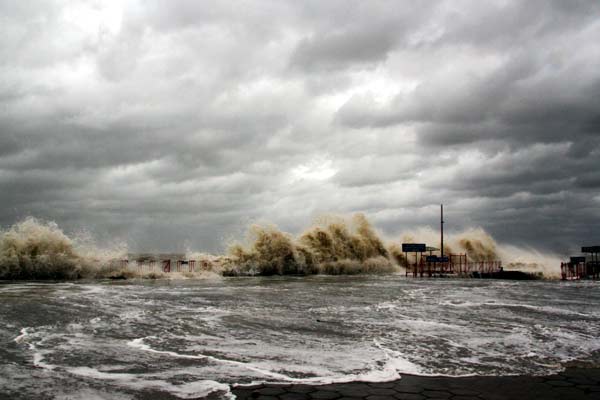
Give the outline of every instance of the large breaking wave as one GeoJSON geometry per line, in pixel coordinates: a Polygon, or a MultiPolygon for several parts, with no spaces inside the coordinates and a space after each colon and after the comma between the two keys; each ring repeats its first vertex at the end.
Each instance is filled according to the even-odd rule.
{"type": "Polygon", "coordinates": [[[62,231],[56,223],[43,221],[29,217],[15,224],[5,231],[0,232],[0,279],[75,279],[85,277],[93,277],[107,275],[114,260],[124,257],[127,253],[127,246],[119,244],[104,248],[96,246],[91,235],[85,233],[69,236],[62,231]]]}
{"type": "MultiPolygon", "coordinates": [[[[205,253],[189,252],[188,257],[208,260],[213,273],[221,275],[348,274],[371,273],[386,273],[402,271],[406,263],[400,244],[404,242],[423,242],[435,246],[439,243],[439,234],[430,228],[421,228],[404,234],[392,241],[378,233],[362,213],[348,217],[336,216],[324,216],[317,219],[312,226],[295,236],[279,229],[273,224],[250,225],[245,240],[229,245],[225,255],[210,255],[205,253]]],[[[55,223],[29,217],[0,232],[0,279],[69,279],[118,276],[135,277],[135,270],[118,268],[118,260],[127,257],[127,246],[119,242],[103,247],[97,245],[90,234],[68,235],[55,223]]],[[[446,235],[444,246],[445,253],[466,253],[470,261],[502,260],[506,267],[542,272],[548,277],[557,277],[560,263],[558,257],[542,254],[534,250],[498,244],[484,229],[479,228],[446,235]]]]}

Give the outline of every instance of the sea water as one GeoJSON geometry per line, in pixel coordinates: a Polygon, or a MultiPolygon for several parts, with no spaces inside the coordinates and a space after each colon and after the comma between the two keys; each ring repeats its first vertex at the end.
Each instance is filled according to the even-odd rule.
{"type": "Polygon", "coordinates": [[[56,399],[215,398],[231,398],[230,386],[262,382],[292,382],[313,384],[355,381],[390,381],[409,374],[463,376],[468,375],[549,374],[560,371],[569,360],[597,364],[600,345],[600,284],[596,282],[569,282],[547,281],[524,282],[445,279],[413,279],[398,275],[376,276],[330,276],[214,279],[204,280],[55,283],[0,283],[0,396],[15,399],[56,399]]]}

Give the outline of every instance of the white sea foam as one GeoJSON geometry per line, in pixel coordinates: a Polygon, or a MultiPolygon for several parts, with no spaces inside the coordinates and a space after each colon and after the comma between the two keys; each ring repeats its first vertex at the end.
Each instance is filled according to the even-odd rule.
{"type": "Polygon", "coordinates": [[[167,351],[156,350],[152,348],[148,345],[144,343],[145,338],[137,338],[127,342],[128,346],[141,350],[157,354],[161,354],[166,355],[173,357],[179,358],[194,359],[206,359],[208,356],[198,355],[188,355],[180,354],[175,352],[167,351]]]}
{"type": "Polygon", "coordinates": [[[594,313],[584,313],[577,311],[561,308],[549,306],[542,306],[520,303],[509,303],[493,301],[484,301],[480,302],[468,301],[459,302],[449,301],[444,301],[439,304],[446,306],[467,308],[478,307],[494,307],[517,308],[523,308],[541,312],[568,316],[569,315],[583,317],[600,317],[600,314],[594,313]]]}
{"type": "Polygon", "coordinates": [[[32,363],[35,367],[49,370],[53,370],[57,367],[44,361],[47,354],[51,353],[51,351],[46,349],[42,351],[39,347],[39,344],[43,342],[46,338],[43,331],[33,331],[34,328],[27,327],[20,330],[20,335],[13,339],[17,344],[27,343],[27,347],[32,356],[32,363]],[[41,336],[41,340],[36,343],[35,338],[41,336]]]}
{"type": "MultiPolygon", "coordinates": [[[[260,374],[270,379],[267,381],[290,382],[304,384],[320,384],[343,383],[355,381],[378,382],[385,382],[400,379],[399,371],[416,374],[421,372],[419,367],[400,356],[400,353],[378,346],[383,352],[385,359],[380,363],[364,372],[355,374],[332,374],[325,369],[320,372],[329,372],[330,375],[317,376],[311,377],[297,378],[267,369],[258,367],[254,364],[222,359],[213,356],[180,354],[176,352],[157,350],[142,342],[147,338],[139,338],[128,342],[129,346],[145,351],[177,358],[209,360],[218,363],[226,364],[237,367],[260,374]]],[[[254,380],[250,385],[266,382],[265,380],[254,380]]],[[[309,372],[318,372],[313,369],[309,372]]]]}
{"type": "Polygon", "coordinates": [[[190,355],[182,354],[170,351],[162,351],[153,349],[149,346],[143,343],[144,338],[138,338],[127,343],[132,347],[135,347],[142,350],[158,354],[168,355],[169,356],[178,358],[195,359],[200,359],[209,360],[215,362],[237,366],[276,379],[284,381],[297,381],[297,379],[290,377],[286,375],[263,369],[256,367],[251,364],[230,360],[220,359],[214,356],[200,355],[190,355]]]}
{"type": "Polygon", "coordinates": [[[231,393],[229,385],[209,380],[200,380],[176,385],[160,379],[152,379],[152,376],[142,374],[116,373],[102,372],[97,369],[88,367],[75,367],[66,369],[67,372],[79,376],[99,380],[105,380],[115,382],[120,386],[137,390],[150,389],[165,391],[179,398],[187,399],[204,397],[214,393],[220,393],[224,398],[235,399],[235,396],[231,393]]]}
{"type": "Polygon", "coordinates": [[[23,342],[29,335],[29,334],[28,330],[32,328],[22,328],[20,331],[20,335],[19,335],[13,339],[14,341],[15,342],[19,344],[23,342]]]}
{"type": "MultiPolygon", "coordinates": [[[[134,391],[147,389],[168,392],[181,398],[199,396],[203,393],[228,394],[220,389],[228,385],[268,382],[318,384],[357,381],[386,381],[398,379],[403,374],[450,376],[529,374],[547,374],[562,369],[561,363],[573,359],[588,361],[600,346],[596,338],[600,320],[593,310],[600,300],[596,291],[586,289],[587,297],[575,286],[544,282],[528,285],[487,281],[409,281],[399,278],[376,279],[362,277],[339,282],[337,278],[299,279],[248,279],[248,287],[238,279],[202,286],[198,283],[119,285],[99,285],[103,289],[90,291],[85,284],[61,291],[68,299],[62,300],[44,287],[44,293],[51,296],[51,312],[43,315],[44,303],[38,305],[41,323],[34,328],[24,327],[18,319],[8,319],[4,330],[7,340],[13,340],[39,370],[31,369],[31,361],[22,367],[56,382],[78,382],[84,379],[105,380],[96,388],[134,391]],[[64,308],[64,315],[54,318],[60,307],[64,308]],[[262,291],[255,290],[257,283],[264,282],[262,291]]],[[[42,297],[32,292],[29,301],[42,297]]]]}
{"type": "Polygon", "coordinates": [[[114,391],[107,392],[107,391],[96,390],[89,388],[85,388],[83,389],[69,389],[67,393],[59,393],[54,396],[54,400],[132,400],[135,398],[131,395],[119,393],[115,393],[114,391]]]}
{"type": "Polygon", "coordinates": [[[94,295],[95,298],[97,296],[95,295],[100,295],[106,293],[108,290],[108,288],[104,286],[95,284],[96,285],[85,285],[81,287],[85,290],[84,294],[89,296],[90,295],[94,295]]]}
{"type": "Polygon", "coordinates": [[[49,353],[50,352],[44,351],[36,351],[33,355],[33,365],[38,368],[41,368],[49,370],[53,370],[57,367],[56,366],[45,362],[45,355],[49,353]]]}
{"type": "MultiPolygon", "coordinates": [[[[399,352],[388,348],[383,346],[378,340],[374,340],[373,342],[375,346],[383,351],[388,361],[386,364],[387,368],[395,370],[396,376],[398,373],[419,374],[423,373],[422,369],[415,364],[409,361],[399,352]]],[[[377,377],[377,378],[381,379],[381,376],[377,377]]]]}

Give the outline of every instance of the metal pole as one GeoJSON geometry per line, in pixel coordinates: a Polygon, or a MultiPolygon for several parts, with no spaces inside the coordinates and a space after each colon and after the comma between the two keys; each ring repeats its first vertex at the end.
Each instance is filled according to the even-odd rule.
{"type": "Polygon", "coordinates": [[[443,229],[444,225],[443,214],[443,204],[441,204],[441,244],[441,256],[443,260],[444,254],[444,244],[443,240],[444,238],[443,229]]]}

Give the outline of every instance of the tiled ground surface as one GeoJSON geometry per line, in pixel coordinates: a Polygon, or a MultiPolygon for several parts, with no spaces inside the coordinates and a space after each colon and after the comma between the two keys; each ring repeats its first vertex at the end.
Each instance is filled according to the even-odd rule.
{"type": "Polygon", "coordinates": [[[590,368],[569,369],[558,375],[542,377],[470,377],[460,378],[438,377],[427,377],[404,375],[399,381],[384,383],[363,383],[359,382],[316,386],[304,385],[263,385],[252,387],[241,387],[232,389],[238,399],[291,400],[329,399],[333,400],[360,399],[372,400],[395,399],[417,400],[436,399],[470,400],[531,399],[600,399],[600,369],[590,368]]]}

